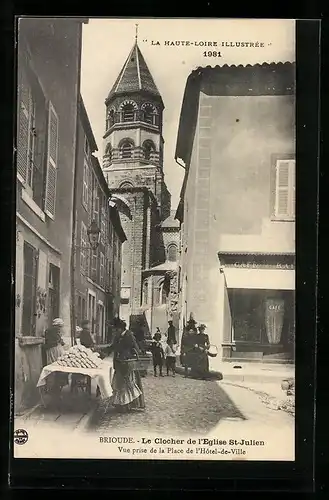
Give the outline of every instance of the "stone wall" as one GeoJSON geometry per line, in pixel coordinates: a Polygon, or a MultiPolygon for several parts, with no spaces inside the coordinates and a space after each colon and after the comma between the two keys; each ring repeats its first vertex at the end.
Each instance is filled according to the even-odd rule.
{"type": "Polygon", "coordinates": [[[33,406],[39,402],[39,392],[36,386],[43,366],[42,359],[42,351],[43,339],[32,337],[25,337],[15,339],[15,381],[14,404],[14,413],[18,414],[33,406]]]}

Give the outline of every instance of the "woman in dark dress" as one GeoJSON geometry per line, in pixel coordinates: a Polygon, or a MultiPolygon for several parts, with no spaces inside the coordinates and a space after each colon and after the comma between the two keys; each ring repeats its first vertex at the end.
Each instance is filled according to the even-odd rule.
{"type": "Polygon", "coordinates": [[[207,352],[210,346],[209,337],[205,332],[206,326],[203,324],[201,324],[198,329],[198,333],[195,337],[195,343],[194,348],[195,356],[193,360],[192,369],[192,377],[200,379],[206,379],[209,375],[209,361],[207,352]]]}
{"type": "Polygon", "coordinates": [[[118,409],[122,411],[128,411],[132,409],[145,409],[145,404],[141,378],[139,371],[132,368],[130,363],[126,363],[128,359],[136,358],[140,352],[137,342],[132,332],[126,329],[126,322],[118,320],[116,323],[116,334],[111,349],[114,354],[113,362],[114,368],[114,374],[112,382],[113,396],[112,404],[118,409]]]}
{"type": "Polygon", "coordinates": [[[192,371],[192,369],[195,364],[195,358],[196,354],[194,345],[195,346],[197,339],[197,332],[196,323],[191,314],[191,316],[184,330],[182,338],[181,349],[181,361],[185,369],[185,377],[188,377],[189,367],[192,371]]]}

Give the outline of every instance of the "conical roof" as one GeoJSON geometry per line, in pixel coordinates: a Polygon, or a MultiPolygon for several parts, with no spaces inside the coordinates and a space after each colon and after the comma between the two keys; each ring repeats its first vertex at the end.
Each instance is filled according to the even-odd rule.
{"type": "Polygon", "coordinates": [[[124,94],[133,92],[146,91],[161,99],[161,97],[149,69],[139,48],[136,41],[112,88],[107,98],[110,99],[117,94],[124,94]]]}

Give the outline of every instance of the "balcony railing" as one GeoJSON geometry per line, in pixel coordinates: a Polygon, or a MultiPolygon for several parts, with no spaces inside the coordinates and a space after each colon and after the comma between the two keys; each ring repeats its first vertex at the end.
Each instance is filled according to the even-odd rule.
{"type": "Polygon", "coordinates": [[[139,161],[145,162],[145,164],[160,164],[160,156],[159,152],[153,151],[146,157],[145,152],[142,147],[133,147],[132,149],[128,150],[113,149],[111,154],[105,154],[103,160],[103,165],[105,168],[109,166],[113,163],[117,163],[139,161]]]}
{"type": "Polygon", "coordinates": [[[154,113],[152,114],[146,113],[142,110],[137,110],[132,113],[116,112],[107,116],[106,125],[107,131],[112,127],[117,124],[125,124],[137,122],[141,122],[152,126],[159,127],[160,122],[160,118],[158,114],[154,113]]]}

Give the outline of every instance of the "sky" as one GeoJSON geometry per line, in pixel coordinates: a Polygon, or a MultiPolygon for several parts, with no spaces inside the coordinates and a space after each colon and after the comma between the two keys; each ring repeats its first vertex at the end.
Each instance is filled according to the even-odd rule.
{"type": "Polygon", "coordinates": [[[174,160],[181,106],[187,78],[192,71],[200,66],[212,66],[228,64],[248,64],[295,61],[295,22],[291,20],[183,19],[93,19],[83,25],[82,59],[81,92],[96,140],[98,147],[97,155],[101,161],[103,153],[103,137],[105,125],[105,99],[120,71],[135,41],[136,25],[138,23],[138,44],[164,102],[165,108],[163,118],[163,134],[165,142],[164,157],[164,172],[167,186],[172,195],[172,209],[176,208],[185,171],[174,160]],[[252,47],[220,46],[223,42],[227,43],[244,42],[258,42],[259,46],[252,47]],[[176,45],[166,45],[165,41],[174,42],[190,41],[190,46],[176,45]],[[217,47],[201,45],[207,42],[217,42],[217,47]],[[204,56],[205,51],[215,52],[215,56],[204,56]]]}

